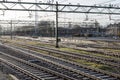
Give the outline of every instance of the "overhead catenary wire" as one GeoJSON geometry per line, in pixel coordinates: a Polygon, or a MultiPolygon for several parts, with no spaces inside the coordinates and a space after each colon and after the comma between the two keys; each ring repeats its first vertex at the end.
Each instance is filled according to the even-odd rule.
{"type": "Polygon", "coordinates": [[[114,1],[117,1],[115,0],[110,0],[103,2],[95,4],[95,5],[99,5],[103,4],[110,3],[114,1]]]}

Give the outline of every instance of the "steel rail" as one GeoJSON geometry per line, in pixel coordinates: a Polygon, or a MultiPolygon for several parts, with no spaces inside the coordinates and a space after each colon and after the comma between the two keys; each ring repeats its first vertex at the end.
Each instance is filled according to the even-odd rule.
{"type": "MultiPolygon", "coordinates": [[[[61,79],[65,79],[65,80],[76,80],[75,78],[71,78],[71,77],[58,73],[54,71],[41,66],[38,66],[39,65],[34,64],[24,60],[10,55],[3,52],[0,52],[0,54],[1,54],[7,57],[9,57],[10,59],[13,59],[12,62],[17,61],[18,64],[22,63],[22,64],[25,64],[28,65],[27,69],[29,67],[33,67],[33,68],[36,68],[36,71],[38,69],[38,72],[40,70],[41,71],[47,72],[48,74],[52,74],[54,75],[61,78],[61,79]],[[19,63],[19,62],[21,62],[19,63]]],[[[36,72],[32,73],[26,70],[21,70],[21,71],[26,71],[32,74],[36,77],[38,77],[39,80],[43,80],[43,78],[42,77],[40,78],[40,77],[38,77],[36,74],[34,74],[36,72]]],[[[10,60],[8,60],[8,61],[6,60],[8,62],[10,63],[10,60]]],[[[13,63],[11,63],[12,65],[13,63]]],[[[15,65],[15,64],[14,64],[15,65]]],[[[48,76],[49,77],[49,76],[48,76]]],[[[48,80],[49,80],[49,79],[48,80]]]]}
{"type": "MultiPolygon", "coordinates": [[[[81,66],[83,68],[89,70],[87,69],[92,70],[99,72],[100,75],[100,73],[105,74],[110,76],[114,76],[114,77],[119,79],[120,77],[120,75],[119,75],[112,73],[107,72],[106,74],[106,71],[99,70],[95,69],[92,69],[89,67],[84,68],[86,67],[81,65],[76,64],[73,62],[68,61],[66,60],[53,57],[54,61],[56,59],[57,60],[61,60],[67,63],[71,64],[75,66],[76,65],[77,66],[81,66]]],[[[43,57],[43,58],[40,57],[36,55],[36,57],[34,54],[37,53],[31,50],[28,50],[21,48],[20,52],[21,51],[22,51],[26,50],[24,51],[35,53],[33,54],[31,54],[27,53],[33,57],[35,57],[39,59],[41,59],[50,63],[59,65],[65,68],[75,71],[79,72],[79,70],[71,68],[69,65],[69,67],[61,65],[58,63],[56,63],[53,61],[48,60],[43,57]]],[[[80,73],[80,74],[84,74],[85,77],[86,75],[85,74],[87,73],[82,73],[84,72],[80,73]]],[[[87,76],[89,73],[88,71],[87,76]]],[[[16,49],[14,48],[13,48],[14,50],[16,49]]],[[[39,52],[38,54],[40,54],[39,52]]],[[[18,49],[17,48],[17,50],[18,50],[18,49]]],[[[44,54],[44,56],[45,56],[45,55],[44,54]]],[[[46,55],[46,57],[47,57],[47,56],[46,55]]],[[[50,56],[49,55],[49,57],[50,57],[50,56]]],[[[96,72],[96,74],[97,74],[97,73],[96,72]]],[[[90,75],[89,76],[90,78],[90,75]]],[[[95,77],[95,76],[94,75],[94,77],[95,77]]],[[[99,78],[98,77],[98,79],[99,79],[99,78]]]]}
{"type": "Polygon", "coordinates": [[[32,48],[35,49],[45,51],[56,54],[58,54],[70,57],[77,59],[81,59],[86,60],[92,62],[101,63],[99,64],[104,64],[115,67],[120,68],[120,61],[113,59],[108,59],[100,57],[93,56],[84,54],[72,53],[73,52],[62,51],[55,49],[53,49],[45,47],[42,47],[38,46],[40,47],[35,46],[31,45],[33,46],[27,44],[17,43],[15,43],[23,46],[25,46],[32,49],[32,48]]]}

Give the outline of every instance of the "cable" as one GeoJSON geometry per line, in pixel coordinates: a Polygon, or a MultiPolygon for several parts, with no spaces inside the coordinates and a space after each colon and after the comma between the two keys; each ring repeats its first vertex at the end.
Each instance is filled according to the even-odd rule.
{"type": "Polygon", "coordinates": [[[119,5],[120,3],[120,2],[118,3],[114,4],[116,5],[119,5]]]}
{"type": "Polygon", "coordinates": [[[110,1],[107,1],[100,3],[94,5],[97,5],[109,3],[117,0],[108,0],[110,1]]]}
{"type": "Polygon", "coordinates": [[[57,0],[59,3],[63,3],[67,1],[69,0],[59,0],[61,1],[57,0]]]}

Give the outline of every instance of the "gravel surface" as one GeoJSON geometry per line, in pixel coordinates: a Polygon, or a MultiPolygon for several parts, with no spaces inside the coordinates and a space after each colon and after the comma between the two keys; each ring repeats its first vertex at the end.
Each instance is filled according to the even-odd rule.
{"type": "Polygon", "coordinates": [[[3,74],[0,70],[0,80],[8,80],[7,77],[7,75],[3,74]]]}

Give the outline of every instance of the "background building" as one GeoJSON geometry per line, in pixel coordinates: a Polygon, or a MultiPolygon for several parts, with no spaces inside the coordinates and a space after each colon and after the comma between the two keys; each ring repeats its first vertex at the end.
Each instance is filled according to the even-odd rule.
{"type": "MultiPolygon", "coordinates": [[[[94,22],[90,23],[91,22],[87,23],[83,22],[82,23],[74,22],[70,22],[66,23],[60,22],[59,24],[58,31],[58,35],[61,37],[75,37],[73,36],[78,37],[86,37],[84,36],[93,37],[100,37],[105,35],[105,33],[106,29],[101,27],[99,23],[96,21],[93,23],[94,22]]],[[[55,22],[53,21],[40,21],[39,23],[38,21],[37,30],[37,34],[36,36],[50,37],[54,37],[55,35],[55,22]]],[[[24,36],[33,36],[35,31],[34,28],[35,27],[30,25],[28,26],[21,26],[16,28],[18,29],[15,29],[14,34],[24,36]]]]}
{"type": "Polygon", "coordinates": [[[113,24],[111,24],[107,26],[106,31],[106,35],[111,37],[116,36],[116,37],[120,37],[120,23],[116,23],[118,24],[115,23],[113,24]]]}

